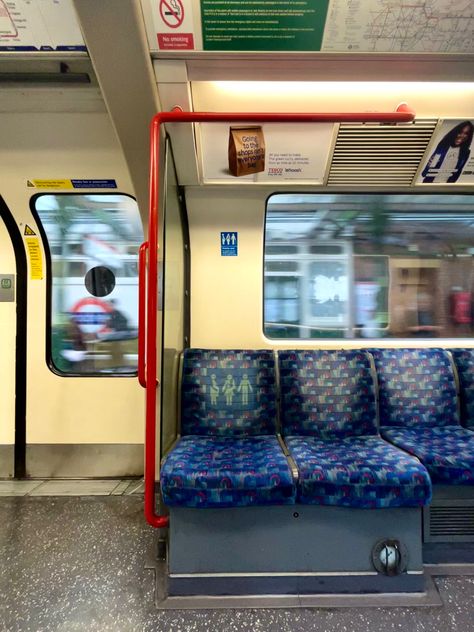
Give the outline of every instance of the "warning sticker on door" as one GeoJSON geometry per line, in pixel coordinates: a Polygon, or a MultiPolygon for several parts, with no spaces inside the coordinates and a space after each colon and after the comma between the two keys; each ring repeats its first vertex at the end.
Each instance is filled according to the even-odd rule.
{"type": "Polygon", "coordinates": [[[195,50],[195,31],[192,1],[188,0],[159,0],[152,3],[153,22],[159,50],[195,50]]]}
{"type": "Polygon", "coordinates": [[[89,188],[90,189],[117,189],[117,184],[115,179],[29,179],[27,182],[27,188],[48,189],[57,189],[64,190],[89,188]]]}
{"type": "Polygon", "coordinates": [[[26,236],[35,236],[36,234],[36,233],[29,225],[25,225],[24,234],[26,236]]]}
{"type": "Polygon", "coordinates": [[[43,264],[42,257],[41,248],[38,237],[26,237],[25,241],[29,257],[30,265],[30,280],[43,280],[43,264]]]}

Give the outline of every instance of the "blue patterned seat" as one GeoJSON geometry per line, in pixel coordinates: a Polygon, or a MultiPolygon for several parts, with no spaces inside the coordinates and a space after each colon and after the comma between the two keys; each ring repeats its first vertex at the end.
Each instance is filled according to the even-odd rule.
{"type": "Polygon", "coordinates": [[[442,427],[401,428],[395,427],[382,429],[384,437],[407,452],[418,457],[427,468],[433,483],[439,484],[474,485],[474,433],[461,427],[446,426],[442,427]]]}
{"type": "Polygon", "coordinates": [[[243,438],[184,436],[162,464],[161,476],[162,494],[165,503],[170,506],[181,506],[201,508],[222,507],[235,507],[278,504],[291,504],[295,502],[295,489],[288,463],[275,436],[254,436],[243,438]]]}
{"type": "Polygon", "coordinates": [[[369,356],[363,351],[358,350],[338,351],[298,351],[279,351],[279,363],[282,409],[282,425],[284,436],[297,435],[305,435],[329,438],[377,434],[376,419],[376,407],[373,378],[371,372],[369,356]]]}
{"type": "Polygon", "coordinates": [[[298,502],[306,504],[331,505],[367,509],[423,506],[431,500],[431,483],[426,469],[415,459],[376,436],[347,437],[340,439],[319,439],[315,437],[295,436],[284,439],[297,466],[299,474],[297,498],[298,502]]]}
{"type": "Polygon", "coordinates": [[[244,506],[295,503],[296,490],[289,465],[276,437],[276,403],[275,364],[272,350],[252,351],[186,349],[184,354],[181,396],[181,429],[183,437],[163,462],[161,470],[161,485],[164,502],[169,505],[201,508],[212,507],[239,507],[244,506]]]}
{"type": "Polygon", "coordinates": [[[281,411],[282,427],[286,443],[298,469],[297,500],[302,503],[362,508],[415,507],[428,503],[431,497],[431,485],[427,471],[417,460],[390,445],[381,438],[377,431],[375,390],[369,355],[361,350],[335,351],[292,351],[279,353],[279,364],[281,387],[281,411]]]}
{"type": "Polygon", "coordinates": [[[474,349],[453,349],[451,351],[458,374],[459,378],[461,411],[461,423],[467,428],[474,430],[474,349]]]}
{"type": "Polygon", "coordinates": [[[379,385],[380,427],[396,426],[405,428],[427,426],[425,427],[458,426],[460,422],[458,418],[456,385],[452,366],[448,353],[441,349],[375,349],[371,351],[374,359],[379,385]]]}
{"type": "Polygon", "coordinates": [[[184,354],[181,396],[181,434],[186,435],[242,436],[272,434],[276,433],[276,403],[275,364],[272,350],[250,351],[187,349],[184,354]]]}
{"type": "Polygon", "coordinates": [[[385,349],[381,350],[371,350],[378,375],[381,428],[381,435],[392,443],[419,458],[428,470],[433,483],[460,485],[474,485],[474,435],[461,427],[457,410],[456,386],[453,368],[448,353],[441,349],[385,349]]]}

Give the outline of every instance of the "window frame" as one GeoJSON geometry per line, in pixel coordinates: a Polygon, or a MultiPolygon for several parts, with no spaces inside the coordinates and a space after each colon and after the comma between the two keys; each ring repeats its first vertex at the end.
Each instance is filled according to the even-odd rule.
{"type": "MultiPolygon", "coordinates": [[[[474,346],[474,332],[472,337],[452,337],[444,336],[429,338],[419,338],[398,336],[374,338],[356,337],[311,337],[307,333],[306,337],[276,337],[268,334],[266,330],[265,313],[265,286],[266,274],[265,270],[266,258],[267,231],[268,227],[267,215],[271,198],[279,196],[344,195],[363,195],[372,198],[383,196],[438,196],[442,197],[451,196],[471,196],[474,204],[474,188],[467,185],[461,186],[438,185],[429,188],[419,187],[415,190],[404,187],[399,190],[379,190],[369,191],[360,189],[350,190],[343,188],[335,190],[287,190],[275,191],[266,196],[263,227],[262,270],[262,282],[261,331],[264,338],[270,345],[287,345],[290,341],[297,345],[316,345],[326,347],[343,346],[371,348],[376,344],[384,347],[403,344],[410,346],[446,346],[455,347],[474,346]]],[[[293,327],[300,331],[306,329],[308,333],[312,330],[310,325],[300,324],[293,327]]],[[[389,309],[387,315],[387,327],[378,327],[378,331],[388,331],[391,322],[389,309]]],[[[388,303],[390,307],[390,292],[392,288],[393,280],[389,269],[388,303]]],[[[353,295],[355,290],[354,280],[351,276],[349,292],[353,295]]],[[[298,253],[292,255],[285,255],[281,258],[296,260],[298,253]]],[[[300,274],[301,284],[305,283],[303,274],[300,274]]],[[[370,256],[363,254],[357,253],[352,256],[370,256]]],[[[373,256],[389,256],[378,253],[373,256]]],[[[290,240],[285,240],[286,245],[290,244],[290,240]]],[[[300,309],[302,315],[306,308],[300,309]]],[[[267,329],[273,324],[267,323],[267,329]]],[[[309,257],[309,252],[303,256],[309,257]]],[[[294,272],[295,276],[300,273],[294,272]]]]}
{"type": "MultiPolygon", "coordinates": [[[[64,372],[58,369],[53,360],[52,355],[52,317],[53,313],[52,304],[53,270],[53,263],[50,244],[40,216],[36,208],[36,203],[39,198],[46,196],[70,196],[74,195],[78,196],[82,195],[107,196],[113,195],[127,197],[133,200],[137,205],[138,212],[139,210],[137,200],[132,194],[116,191],[57,191],[40,192],[31,196],[29,202],[30,211],[37,225],[41,238],[45,256],[46,280],[45,355],[45,362],[50,371],[61,378],[114,378],[129,379],[138,377],[138,365],[135,370],[125,373],[112,373],[89,372],[85,373],[72,371],[64,372]]],[[[137,310],[138,308],[138,274],[137,276],[137,310]]],[[[73,261],[70,256],[68,262],[73,261]]],[[[75,257],[78,255],[71,255],[75,257]]]]}

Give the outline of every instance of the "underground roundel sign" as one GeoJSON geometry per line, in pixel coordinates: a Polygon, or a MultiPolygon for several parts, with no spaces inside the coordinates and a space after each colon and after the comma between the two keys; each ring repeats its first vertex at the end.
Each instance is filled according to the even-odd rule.
{"type": "Polygon", "coordinates": [[[87,297],[76,302],[71,309],[72,316],[80,328],[85,333],[104,333],[108,331],[107,322],[110,318],[110,314],[114,308],[107,302],[95,297],[87,297]]]}
{"type": "Polygon", "coordinates": [[[170,28],[178,28],[183,23],[184,17],[184,8],[181,0],[160,0],[160,15],[164,23],[170,28]]]}

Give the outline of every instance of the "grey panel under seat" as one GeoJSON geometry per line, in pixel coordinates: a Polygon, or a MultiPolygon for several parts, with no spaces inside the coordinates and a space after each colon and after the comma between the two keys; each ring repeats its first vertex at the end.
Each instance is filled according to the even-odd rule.
{"type": "Polygon", "coordinates": [[[370,575],[342,575],[310,576],[306,575],[294,576],[225,576],[169,577],[168,582],[169,595],[176,596],[209,595],[220,596],[243,595],[301,595],[324,594],[362,594],[424,592],[426,585],[426,577],[422,574],[403,574],[398,576],[370,575]]]}
{"type": "Polygon", "coordinates": [[[408,549],[408,571],[422,571],[421,536],[421,510],[416,508],[365,510],[323,506],[291,505],[283,506],[213,509],[170,508],[169,561],[169,574],[191,574],[228,573],[374,572],[371,557],[372,547],[381,539],[389,538],[401,541],[408,549]]]}
{"type": "Polygon", "coordinates": [[[27,444],[26,458],[27,476],[38,478],[96,478],[142,476],[144,469],[144,448],[142,444],[27,444]]]}
{"type": "Polygon", "coordinates": [[[14,445],[0,445],[0,478],[10,478],[14,476],[14,445]]]}

